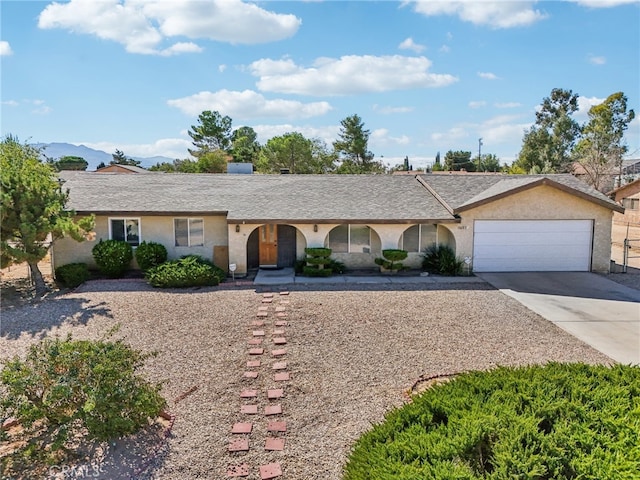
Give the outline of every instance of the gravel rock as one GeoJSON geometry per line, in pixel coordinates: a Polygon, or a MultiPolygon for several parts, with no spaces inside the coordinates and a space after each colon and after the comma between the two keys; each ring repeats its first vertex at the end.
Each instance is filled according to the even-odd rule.
{"type": "Polygon", "coordinates": [[[374,424],[383,420],[385,413],[407,401],[407,392],[419,377],[504,366],[551,362],[613,363],[610,359],[551,324],[507,296],[485,284],[398,285],[392,290],[363,285],[338,290],[329,286],[301,287],[287,295],[286,356],[277,359],[270,355],[275,308],[281,298],[276,287],[266,324],[265,352],[257,379],[244,378],[252,329],[263,296],[254,289],[209,288],[169,291],[156,290],[139,281],[92,281],[73,292],[35,304],[3,311],[0,327],[0,356],[24,355],[29,345],[47,336],[72,334],[77,339],[99,338],[116,325],[121,325],[116,337],[122,337],[135,348],[159,353],[145,365],[149,380],[164,382],[163,392],[170,412],[176,416],[171,435],[150,465],[144,478],[175,480],[225,478],[229,465],[247,463],[252,467],[249,480],[259,479],[258,466],[278,462],[282,465],[284,479],[340,479],[344,463],[355,440],[374,424]],[[233,423],[253,422],[249,452],[227,452],[233,423]],[[284,451],[264,451],[268,420],[287,421],[284,451]],[[286,360],[291,381],[273,382],[273,363],[286,360]],[[284,414],[264,417],[264,406],[281,403],[284,414]],[[276,401],[266,399],[267,388],[284,388],[284,396],[276,401]],[[241,389],[258,388],[256,401],[240,399],[241,389]],[[259,415],[240,414],[241,405],[257,403],[259,415]]]}

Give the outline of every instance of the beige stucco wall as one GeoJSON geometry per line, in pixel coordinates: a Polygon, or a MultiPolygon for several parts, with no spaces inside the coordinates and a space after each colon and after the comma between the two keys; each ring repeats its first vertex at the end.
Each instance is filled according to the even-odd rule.
{"type": "Polygon", "coordinates": [[[606,208],[549,186],[545,185],[511,195],[505,198],[460,213],[461,221],[460,225],[448,226],[455,239],[456,251],[458,256],[463,258],[467,256],[473,258],[473,229],[475,220],[553,220],[570,219],[593,220],[594,228],[592,259],[592,271],[603,272],[608,272],[610,268],[611,248],[611,233],[612,211],[606,208]]]}
{"type": "MultiPolygon", "coordinates": [[[[167,249],[169,259],[177,259],[184,255],[195,254],[213,260],[214,246],[224,246],[228,245],[226,217],[222,216],[193,216],[188,218],[202,218],[204,222],[204,245],[191,247],[176,247],[174,236],[174,218],[187,218],[185,217],[163,216],[127,216],[126,218],[140,218],[140,241],[153,241],[164,245],[167,249]]],[[[91,251],[94,245],[101,239],[107,240],[109,236],[109,218],[124,218],[119,216],[97,216],[94,230],[96,234],[95,240],[78,243],[71,239],[60,239],[55,242],[53,248],[53,256],[54,268],[73,262],[85,262],[92,268],[96,267],[91,251]]],[[[131,268],[137,268],[134,260],[131,268]]]]}
{"type": "MultiPolygon", "coordinates": [[[[640,209],[634,210],[626,208],[624,214],[617,212],[614,213],[613,221],[616,223],[623,224],[640,225],[640,209]]],[[[627,188],[623,188],[616,192],[615,199],[616,202],[622,205],[622,200],[625,198],[631,198],[640,199],[640,183],[632,183],[627,188]]]]}
{"type": "MultiPolygon", "coordinates": [[[[348,268],[359,269],[369,268],[374,269],[378,268],[374,261],[375,258],[380,256],[383,249],[392,248],[397,248],[402,233],[413,225],[407,224],[368,224],[372,230],[371,241],[371,253],[334,253],[332,257],[344,263],[348,268]]],[[[237,266],[236,275],[242,275],[247,273],[247,242],[250,234],[263,224],[239,224],[240,231],[236,233],[236,225],[231,223],[228,227],[229,243],[229,261],[237,266]]],[[[297,229],[297,255],[299,259],[304,258],[304,247],[324,247],[329,232],[340,224],[335,224],[317,224],[317,231],[314,231],[314,224],[289,224],[297,229]]],[[[411,254],[405,264],[413,268],[419,268],[421,264],[421,257],[419,253],[411,254]]]]}

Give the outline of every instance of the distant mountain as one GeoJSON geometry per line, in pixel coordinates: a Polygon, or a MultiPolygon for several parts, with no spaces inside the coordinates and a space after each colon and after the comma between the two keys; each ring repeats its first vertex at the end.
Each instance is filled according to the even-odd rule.
{"type": "MultiPolygon", "coordinates": [[[[113,158],[111,154],[100,150],[96,150],[83,145],[76,145],[65,143],[50,143],[46,144],[43,143],[34,145],[45,150],[43,152],[46,157],[57,159],[64,156],[76,156],[84,158],[89,164],[87,171],[95,170],[100,163],[108,165],[113,158]]],[[[147,157],[137,157],[126,155],[141,162],[140,166],[144,168],[150,167],[159,162],[173,162],[173,158],[161,156],[147,157]]]]}

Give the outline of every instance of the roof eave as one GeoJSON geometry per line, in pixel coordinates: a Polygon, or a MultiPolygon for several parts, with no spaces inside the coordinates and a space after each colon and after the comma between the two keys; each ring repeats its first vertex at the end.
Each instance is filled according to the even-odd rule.
{"type": "Polygon", "coordinates": [[[620,213],[624,213],[624,208],[612,202],[608,202],[563,184],[547,178],[542,178],[535,181],[512,189],[490,197],[471,203],[463,205],[454,209],[454,214],[458,214],[464,211],[468,210],[491,203],[495,201],[542,185],[546,185],[560,190],[609,209],[620,213]]]}

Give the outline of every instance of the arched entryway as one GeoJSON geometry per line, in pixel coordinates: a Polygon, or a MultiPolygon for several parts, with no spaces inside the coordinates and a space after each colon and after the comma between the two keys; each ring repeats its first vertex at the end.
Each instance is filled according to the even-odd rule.
{"type": "Polygon", "coordinates": [[[247,269],[264,268],[278,268],[293,267],[297,257],[297,229],[293,226],[282,224],[265,224],[253,230],[249,236],[247,243],[247,269]]]}

